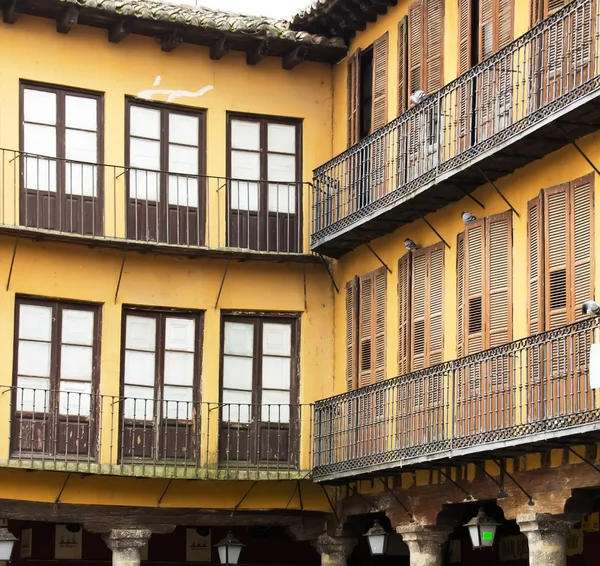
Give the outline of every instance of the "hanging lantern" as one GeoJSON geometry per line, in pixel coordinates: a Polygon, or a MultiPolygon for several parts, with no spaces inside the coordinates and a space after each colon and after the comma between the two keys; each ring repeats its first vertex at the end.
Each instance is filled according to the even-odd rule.
{"type": "Polygon", "coordinates": [[[229,531],[224,539],[215,545],[218,550],[220,563],[223,565],[237,565],[241,551],[244,545],[232,535],[231,531],[229,531]]]}
{"type": "Polygon", "coordinates": [[[14,545],[17,540],[7,528],[3,527],[0,530],[0,561],[10,561],[13,550],[14,545]]]}
{"type": "Polygon", "coordinates": [[[467,527],[472,543],[474,549],[491,548],[493,545],[497,528],[500,525],[495,520],[487,516],[482,508],[480,508],[478,514],[466,524],[463,526],[467,527]]]}
{"type": "Polygon", "coordinates": [[[369,544],[371,555],[383,555],[386,553],[389,534],[380,524],[377,520],[365,535],[369,544]]]}

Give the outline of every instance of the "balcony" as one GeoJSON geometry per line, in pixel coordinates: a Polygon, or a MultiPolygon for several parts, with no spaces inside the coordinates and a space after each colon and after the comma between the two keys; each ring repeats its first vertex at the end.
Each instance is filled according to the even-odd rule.
{"type": "Polygon", "coordinates": [[[0,234],[73,242],[95,246],[99,245],[143,252],[150,251],[194,257],[200,256],[284,261],[314,262],[320,259],[308,252],[303,226],[310,194],[305,183],[280,183],[183,174],[52,158],[0,148],[0,234]]]}
{"type": "Polygon", "coordinates": [[[570,4],[491,57],[479,64],[390,123],[314,171],[312,208],[311,249],[336,259],[365,242],[392,232],[398,228],[464,197],[480,186],[504,176],[600,128],[600,65],[600,4],[593,0],[573,0],[570,4]]]}
{"type": "Polygon", "coordinates": [[[600,340],[600,321],[594,319],[577,323],[366,387],[315,403],[315,442],[313,478],[317,481],[333,481],[346,477],[360,478],[379,473],[391,473],[418,467],[453,466],[489,458],[513,457],[528,452],[573,444],[597,443],[600,439],[600,398],[589,382],[590,346],[600,340]]]}
{"type": "Polygon", "coordinates": [[[0,425],[6,427],[10,418],[8,441],[4,456],[0,456],[0,465],[15,468],[138,477],[233,480],[266,480],[305,479],[310,468],[312,441],[312,405],[256,405],[189,402],[92,394],[69,391],[68,387],[58,390],[13,387],[4,389],[2,414],[6,415],[0,425]]]}

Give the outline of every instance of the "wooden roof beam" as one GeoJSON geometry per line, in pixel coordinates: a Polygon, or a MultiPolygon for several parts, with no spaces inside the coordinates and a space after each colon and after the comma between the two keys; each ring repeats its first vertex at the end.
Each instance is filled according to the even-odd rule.
{"type": "Polygon", "coordinates": [[[124,39],[130,32],[130,24],[125,20],[119,20],[110,27],[108,31],[108,38],[109,42],[114,43],[118,43],[124,39]]]}
{"type": "Polygon", "coordinates": [[[162,51],[167,52],[171,52],[176,48],[183,43],[183,31],[180,29],[175,29],[170,33],[164,36],[160,39],[162,51]]]}
{"type": "Polygon", "coordinates": [[[372,4],[375,5],[379,5],[389,7],[396,6],[397,4],[397,0],[371,0],[372,4]]]}
{"type": "Polygon", "coordinates": [[[231,51],[231,44],[226,36],[222,36],[210,46],[210,60],[219,60],[231,51]]]}
{"type": "Polygon", "coordinates": [[[247,51],[246,56],[246,60],[247,64],[253,66],[258,64],[264,57],[268,55],[269,45],[267,40],[263,40],[256,45],[253,49],[247,51]]]}
{"type": "Polygon", "coordinates": [[[61,13],[57,19],[56,28],[58,33],[65,34],[69,32],[73,27],[77,25],[79,16],[79,8],[73,5],[71,5],[61,12],[61,13]]]}
{"type": "Polygon", "coordinates": [[[286,70],[291,70],[304,61],[308,52],[307,47],[303,46],[298,46],[292,51],[285,55],[282,60],[282,68],[286,70]]]}
{"type": "Polygon", "coordinates": [[[338,14],[332,15],[332,18],[341,25],[345,26],[351,32],[366,30],[367,25],[362,12],[357,6],[351,4],[343,6],[343,11],[345,15],[338,14]]]}
{"type": "Polygon", "coordinates": [[[20,15],[24,14],[27,4],[27,0],[9,0],[5,4],[3,10],[3,19],[4,23],[13,24],[17,21],[20,15]]]}

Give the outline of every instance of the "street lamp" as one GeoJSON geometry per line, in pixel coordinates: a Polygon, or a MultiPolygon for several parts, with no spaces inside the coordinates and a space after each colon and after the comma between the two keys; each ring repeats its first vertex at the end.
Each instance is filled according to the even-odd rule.
{"type": "Polygon", "coordinates": [[[7,528],[3,527],[0,530],[0,561],[10,561],[14,545],[17,539],[7,528]]]}
{"type": "Polygon", "coordinates": [[[380,523],[376,520],[373,526],[365,534],[369,544],[371,555],[384,555],[386,551],[389,537],[389,533],[382,527],[380,523]]]}
{"type": "Polygon", "coordinates": [[[482,508],[480,508],[477,516],[471,519],[468,523],[464,525],[468,529],[474,549],[491,548],[494,542],[496,530],[499,525],[495,520],[487,516],[482,508]]]}
{"type": "Polygon", "coordinates": [[[236,565],[238,562],[241,550],[244,545],[232,535],[231,531],[229,531],[224,539],[215,545],[218,549],[220,563],[223,565],[236,565]]]}

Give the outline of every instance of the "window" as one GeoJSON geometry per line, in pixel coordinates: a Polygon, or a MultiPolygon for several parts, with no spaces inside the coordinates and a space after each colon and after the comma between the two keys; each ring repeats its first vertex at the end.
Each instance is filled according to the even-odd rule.
{"type": "Polygon", "coordinates": [[[187,312],[155,312],[129,308],[124,311],[123,328],[122,384],[124,428],[123,428],[122,457],[150,458],[156,455],[160,457],[192,459],[196,453],[195,421],[198,415],[198,408],[200,381],[200,338],[202,334],[202,318],[200,314],[187,312]]]}
{"type": "Polygon", "coordinates": [[[289,317],[269,316],[225,316],[223,320],[221,377],[222,381],[221,399],[222,403],[220,449],[221,460],[235,460],[256,462],[273,460],[291,463],[295,460],[297,452],[296,439],[292,436],[297,429],[298,409],[298,319],[289,317]]]}
{"type": "Polygon", "coordinates": [[[90,457],[94,448],[94,416],[96,404],[92,399],[97,389],[99,370],[99,310],[97,306],[21,298],[16,301],[16,351],[14,373],[15,393],[13,402],[19,428],[13,439],[13,451],[26,451],[90,457]]]}
{"type": "Polygon", "coordinates": [[[457,348],[458,358],[509,342],[512,337],[512,219],[510,211],[469,223],[463,233],[458,236],[457,263],[457,305],[458,311],[457,348]]]}
{"type": "Polygon", "coordinates": [[[128,203],[127,230],[129,238],[146,241],[164,242],[183,245],[203,245],[205,232],[205,181],[204,177],[206,144],[205,133],[205,114],[203,110],[190,109],[169,105],[144,104],[127,100],[127,150],[126,161],[129,168],[128,181],[128,203]]]}
{"type": "Polygon", "coordinates": [[[399,261],[398,297],[399,301],[399,371],[400,375],[443,362],[443,298],[444,252],[443,244],[437,244],[405,254],[399,261]]]}
{"type": "Polygon", "coordinates": [[[228,115],[228,143],[229,147],[228,176],[231,180],[228,184],[228,245],[232,247],[266,251],[297,253],[302,251],[302,241],[301,126],[297,120],[228,115]]]}
{"type": "Polygon", "coordinates": [[[581,305],[594,295],[593,259],[594,255],[594,223],[593,174],[588,176],[542,191],[539,196],[528,203],[528,248],[529,262],[528,320],[530,335],[582,320],[581,305]]]}
{"type": "Polygon", "coordinates": [[[102,159],[102,98],[100,94],[59,87],[21,83],[21,150],[25,155],[21,157],[21,178],[22,188],[21,221],[25,226],[85,234],[101,235],[103,231],[102,210],[102,168],[98,166],[102,159]]]}
{"type": "Polygon", "coordinates": [[[359,387],[363,387],[385,379],[386,335],[386,318],[385,314],[386,298],[386,284],[387,270],[383,267],[375,271],[355,278],[346,284],[347,336],[347,387],[349,391],[359,387]]]}
{"type": "Polygon", "coordinates": [[[387,76],[388,54],[388,32],[377,39],[372,46],[363,51],[358,48],[348,60],[348,148],[360,140],[387,123],[387,76]]]}

